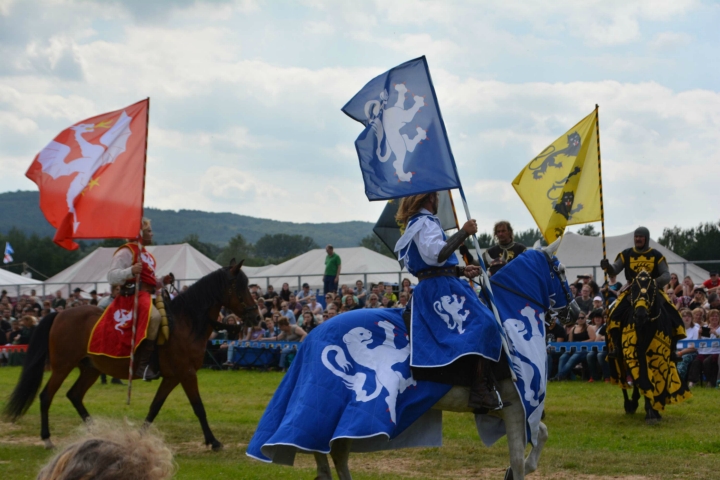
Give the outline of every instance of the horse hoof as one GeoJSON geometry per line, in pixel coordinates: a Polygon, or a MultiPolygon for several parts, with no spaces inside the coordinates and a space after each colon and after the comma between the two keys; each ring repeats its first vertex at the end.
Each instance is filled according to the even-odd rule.
{"type": "Polygon", "coordinates": [[[660,419],[654,418],[649,418],[645,420],[646,425],[653,426],[653,425],[657,425],[660,423],[660,419]]]}
{"type": "Polygon", "coordinates": [[[44,448],[47,450],[52,450],[56,448],[50,439],[45,439],[43,440],[44,444],[44,448]]]}
{"type": "Polygon", "coordinates": [[[216,440],[211,443],[211,445],[212,451],[217,452],[222,451],[224,447],[222,443],[216,440]]]}
{"type": "Polygon", "coordinates": [[[506,470],[504,478],[504,480],[513,480],[514,478],[513,472],[511,467],[508,467],[506,470]]]}

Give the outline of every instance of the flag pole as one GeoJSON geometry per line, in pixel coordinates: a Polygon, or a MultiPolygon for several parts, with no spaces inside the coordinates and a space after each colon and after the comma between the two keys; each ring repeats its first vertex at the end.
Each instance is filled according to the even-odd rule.
{"type": "MultiPolygon", "coordinates": [[[[452,195],[451,190],[448,190],[448,194],[450,201],[452,210],[457,228],[460,229],[459,222],[457,214],[456,209],[452,195]]],[[[466,265],[470,265],[470,258],[464,255],[463,254],[463,259],[466,265]]],[[[471,288],[473,288],[473,283],[472,279],[468,279],[468,282],[471,288]]]]}
{"type": "MultiPolygon", "coordinates": [[[[503,325],[496,307],[492,290],[489,278],[487,274],[485,266],[480,253],[480,249],[476,234],[473,234],[472,237],[479,265],[481,269],[482,281],[482,286],[486,291],[491,308],[499,328],[502,347],[508,359],[512,358],[510,354],[508,345],[503,325]]],[[[466,198],[462,187],[460,184],[459,189],[467,219],[470,220],[471,218],[466,198]]],[[[517,377],[513,369],[510,367],[510,371],[513,382],[517,382],[517,377]]]]}
{"type": "MultiPolygon", "coordinates": [[[[600,143],[599,122],[599,105],[596,104],[595,112],[596,116],[596,134],[597,150],[598,166],[599,188],[600,207],[601,217],[601,234],[602,238],[603,260],[607,260],[606,251],[606,244],[605,223],[604,212],[603,189],[602,180],[601,157],[600,143]]],[[[608,272],[604,270],[604,283],[608,284],[608,272]]],[[[606,310],[607,309],[608,303],[607,293],[604,300],[606,310]]]]}
{"type": "MultiPolygon", "coordinates": [[[[135,288],[132,325],[132,331],[130,355],[127,399],[126,404],[130,405],[132,389],[132,382],[134,370],[134,361],[135,341],[137,325],[139,299],[140,279],[140,272],[135,277],[135,288]]],[[[143,180],[141,204],[141,221],[138,242],[138,252],[142,252],[142,218],[144,206],[144,198],[147,158],[149,127],[149,112],[150,100],[148,96],[147,100],[146,117],[146,128],[145,145],[143,169],[143,180]]]]}

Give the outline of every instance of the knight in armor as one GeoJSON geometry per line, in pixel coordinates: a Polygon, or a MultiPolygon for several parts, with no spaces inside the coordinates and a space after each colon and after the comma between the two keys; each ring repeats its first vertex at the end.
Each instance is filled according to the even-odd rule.
{"type": "MultiPolygon", "coordinates": [[[[142,247],[134,242],[129,242],[119,248],[115,253],[107,276],[109,284],[121,286],[120,295],[125,296],[135,295],[135,276],[140,273],[140,288],[139,295],[154,295],[157,288],[162,288],[163,284],[171,283],[172,279],[171,275],[158,279],[155,274],[157,266],[155,259],[144,247],[152,244],[153,234],[150,219],[142,218],[142,247]]],[[[134,360],[137,365],[134,375],[148,381],[160,378],[160,373],[155,371],[150,363],[162,318],[161,313],[150,300],[151,310],[145,339],[136,348],[134,360]]]]}
{"type": "Polygon", "coordinates": [[[514,241],[514,234],[511,224],[507,221],[502,220],[496,223],[493,229],[493,233],[496,243],[495,245],[487,249],[483,255],[483,259],[488,268],[488,274],[492,275],[520,254],[526,250],[526,246],[514,241]]]}
{"type": "Polygon", "coordinates": [[[499,361],[501,350],[501,339],[499,327],[489,308],[481,303],[477,295],[468,282],[458,279],[462,276],[472,279],[480,274],[479,266],[471,265],[461,268],[454,253],[470,235],[477,232],[476,220],[468,220],[458,232],[447,238],[436,215],[439,201],[439,195],[435,192],[402,198],[396,217],[398,224],[405,227],[404,234],[397,242],[395,251],[411,273],[420,279],[412,297],[411,309],[405,316],[411,338],[411,350],[410,363],[415,376],[417,370],[426,371],[462,363],[465,370],[471,369],[469,383],[471,389],[468,407],[481,410],[497,410],[503,406],[495,384],[489,371],[489,363],[499,361]]]}
{"type": "MultiPolygon", "coordinates": [[[[617,302],[610,313],[608,321],[607,331],[611,338],[613,345],[607,356],[618,359],[620,352],[622,327],[621,323],[622,319],[618,317],[617,313],[627,311],[629,301],[628,288],[640,271],[646,270],[655,281],[659,291],[662,292],[670,279],[670,272],[665,257],[657,250],[650,247],[650,239],[649,230],[644,227],[638,227],[634,233],[634,247],[626,249],[619,253],[613,265],[606,259],[601,260],[600,266],[612,277],[617,275],[624,270],[627,283],[620,291],[617,302]]],[[[670,302],[666,295],[662,295],[669,304],[670,302]]]]}

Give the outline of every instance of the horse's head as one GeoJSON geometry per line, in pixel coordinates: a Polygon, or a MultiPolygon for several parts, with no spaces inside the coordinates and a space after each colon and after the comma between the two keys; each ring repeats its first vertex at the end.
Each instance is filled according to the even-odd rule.
{"type": "Polygon", "coordinates": [[[565,268],[563,264],[554,256],[559,246],[561,239],[559,237],[556,241],[546,247],[542,247],[537,242],[534,248],[543,253],[547,262],[550,273],[549,291],[551,304],[550,309],[551,314],[557,317],[564,326],[566,326],[574,324],[578,316],[580,309],[571,294],[567,280],[565,268]]]}
{"type": "Polygon", "coordinates": [[[224,267],[229,283],[228,289],[223,300],[223,305],[228,308],[235,314],[242,319],[245,326],[254,326],[258,324],[260,320],[259,312],[257,305],[253,299],[248,287],[248,278],[241,269],[243,261],[236,263],[233,257],[228,267],[224,267]]]}
{"type": "Polygon", "coordinates": [[[654,309],[657,290],[655,281],[646,270],[642,270],[635,278],[631,286],[631,303],[634,309],[634,316],[637,326],[641,327],[649,318],[654,309]]]}

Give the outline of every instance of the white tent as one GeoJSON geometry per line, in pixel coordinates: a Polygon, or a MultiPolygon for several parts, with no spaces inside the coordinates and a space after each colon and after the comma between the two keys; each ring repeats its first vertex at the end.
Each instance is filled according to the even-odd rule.
{"type": "MultiPolygon", "coordinates": [[[[580,274],[589,274],[594,275],[596,283],[602,284],[604,280],[604,274],[599,265],[602,255],[602,241],[600,236],[585,236],[567,232],[556,255],[568,269],[568,280],[572,281],[580,274]]],[[[651,239],[649,244],[664,255],[668,263],[671,272],[677,274],[681,281],[685,275],[689,275],[695,283],[700,283],[709,278],[708,272],[694,264],[687,261],[670,250],[651,239]],[[687,263],[684,270],[683,261],[687,263]]],[[[634,246],[634,232],[621,235],[606,237],[607,258],[613,263],[617,254],[623,250],[634,246]]],[[[625,279],[622,273],[618,280],[624,284],[625,279]]]]}
{"type": "MultiPolygon", "coordinates": [[[[335,252],[341,257],[341,272],[339,284],[346,284],[354,286],[357,280],[361,280],[366,284],[379,282],[398,283],[404,278],[409,278],[413,284],[417,284],[417,279],[406,271],[401,269],[398,261],[363,247],[353,247],[351,248],[336,248],[335,252]]],[[[280,290],[281,284],[287,282],[292,290],[299,289],[302,283],[308,283],[313,289],[322,287],[326,253],[324,249],[314,249],[299,256],[250,276],[251,283],[256,283],[264,288],[269,284],[274,286],[276,291],[280,290]]]]}
{"type": "MultiPolygon", "coordinates": [[[[100,294],[107,293],[111,290],[107,280],[107,274],[116,248],[98,248],[89,255],[44,282],[46,295],[49,295],[60,289],[66,298],[70,291],[79,288],[87,292],[95,290],[100,294]]],[[[209,259],[188,244],[168,245],[150,246],[146,248],[156,259],[158,266],[157,275],[162,276],[172,272],[180,286],[189,285],[207,274],[220,268],[220,265],[209,259]]]]}
{"type": "Polygon", "coordinates": [[[0,290],[5,289],[10,297],[17,297],[19,292],[20,295],[30,295],[32,289],[35,289],[37,294],[41,294],[42,288],[42,281],[37,280],[13,273],[4,269],[0,269],[0,290]]]}

